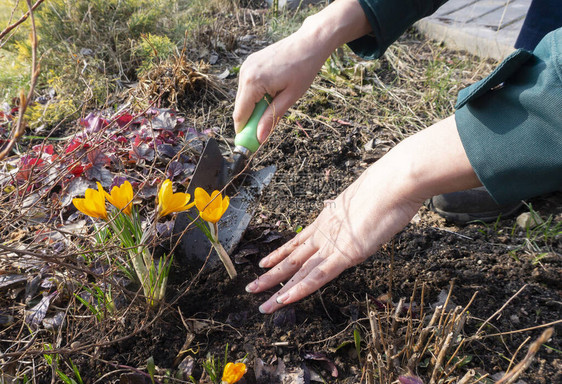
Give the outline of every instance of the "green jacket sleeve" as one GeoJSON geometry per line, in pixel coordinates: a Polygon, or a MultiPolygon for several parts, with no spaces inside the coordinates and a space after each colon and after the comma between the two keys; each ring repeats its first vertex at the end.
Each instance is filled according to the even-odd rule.
{"type": "Polygon", "coordinates": [[[562,189],[562,27],[546,35],[533,52],[518,50],[508,57],[486,78],[461,91],[457,101],[455,117],[459,134],[467,155],[475,172],[488,191],[498,203],[503,204],[562,189]]]}
{"type": "Polygon", "coordinates": [[[435,11],[448,0],[358,0],[372,28],[372,33],[351,42],[347,44],[356,54],[366,59],[374,59],[379,58],[392,43],[409,27],[418,20],[435,12],[435,11]]]}

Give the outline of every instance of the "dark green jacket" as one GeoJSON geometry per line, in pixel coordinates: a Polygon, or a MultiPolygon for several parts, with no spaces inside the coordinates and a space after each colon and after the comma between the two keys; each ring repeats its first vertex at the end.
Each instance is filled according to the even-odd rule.
{"type": "Polygon", "coordinates": [[[348,44],[353,51],[360,56],[366,59],[374,59],[379,58],[390,45],[409,27],[422,18],[430,15],[448,0],[358,0],[365,13],[373,31],[372,33],[354,41],[348,44]]]}
{"type": "MultiPolygon", "coordinates": [[[[461,91],[457,101],[455,117],[462,143],[469,159],[479,179],[498,203],[506,203],[562,189],[562,28],[550,33],[543,39],[532,53],[524,50],[517,50],[507,58],[486,78],[461,91]]],[[[430,0],[359,0],[373,29],[373,33],[348,44],[355,52],[365,58],[379,58],[394,40],[416,21],[432,13],[446,1],[430,0]]]]}

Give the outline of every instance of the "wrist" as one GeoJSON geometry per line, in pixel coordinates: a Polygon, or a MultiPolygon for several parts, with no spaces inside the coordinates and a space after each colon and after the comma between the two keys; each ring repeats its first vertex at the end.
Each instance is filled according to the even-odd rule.
{"type": "Polygon", "coordinates": [[[342,45],[363,36],[371,31],[371,27],[360,4],[357,0],[337,0],[319,12],[306,18],[298,32],[310,35],[318,46],[326,47],[329,51],[328,55],[342,45]]]}

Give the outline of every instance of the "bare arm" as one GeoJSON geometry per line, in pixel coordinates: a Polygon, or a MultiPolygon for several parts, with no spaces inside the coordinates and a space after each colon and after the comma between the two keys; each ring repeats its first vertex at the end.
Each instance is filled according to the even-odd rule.
{"type": "Polygon", "coordinates": [[[258,293],[287,281],[283,287],[259,308],[262,313],[270,313],[287,304],[292,303],[312,293],[350,267],[358,264],[373,254],[409,222],[425,199],[438,194],[471,188],[481,185],[474,172],[465,153],[456,128],[454,117],[450,117],[403,141],[368,169],[351,185],[330,204],[326,206],[315,221],[292,240],[261,260],[260,266],[271,269],[246,287],[248,292],[258,293]]]}
{"type": "Polygon", "coordinates": [[[273,102],[263,115],[258,126],[258,138],[260,142],[264,141],[279,118],[306,92],[325,61],[334,50],[345,43],[367,34],[371,28],[359,3],[355,0],[337,0],[318,13],[307,18],[299,30],[286,38],[249,56],[242,66],[240,72],[239,83],[233,115],[236,131],[241,130],[251,114],[256,103],[267,93],[273,97],[273,102]]]}

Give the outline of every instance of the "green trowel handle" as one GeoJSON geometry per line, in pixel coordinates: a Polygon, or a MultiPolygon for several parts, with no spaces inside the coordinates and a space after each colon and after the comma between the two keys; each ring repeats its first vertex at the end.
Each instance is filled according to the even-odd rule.
{"type": "Polygon", "coordinates": [[[254,110],[245,126],[242,131],[237,134],[235,138],[235,145],[245,147],[253,153],[259,148],[260,144],[257,138],[257,126],[263,114],[273,99],[270,95],[266,94],[264,98],[257,103],[254,110]]]}

